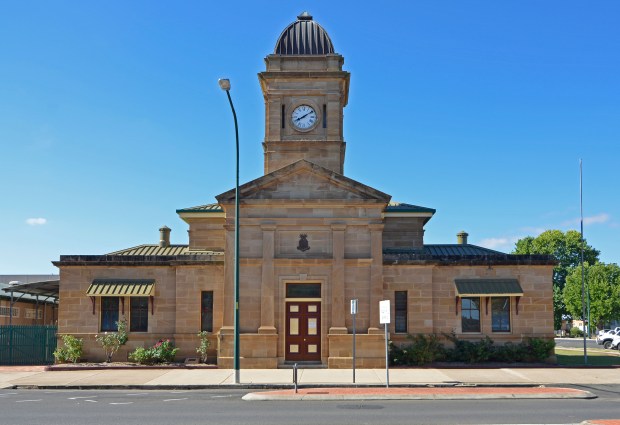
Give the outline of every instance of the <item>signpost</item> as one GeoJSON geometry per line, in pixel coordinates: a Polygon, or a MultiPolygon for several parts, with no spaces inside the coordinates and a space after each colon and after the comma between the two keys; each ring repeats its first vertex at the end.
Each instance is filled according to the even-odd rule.
{"type": "Polygon", "coordinates": [[[385,349],[386,371],[386,387],[389,387],[389,360],[388,337],[388,325],[390,322],[390,300],[384,300],[380,302],[380,324],[384,324],[385,334],[385,349]]]}
{"type": "Polygon", "coordinates": [[[358,299],[351,299],[351,314],[353,318],[353,338],[352,357],[352,361],[353,383],[357,382],[356,381],[356,374],[355,376],[356,370],[356,316],[358,308],[358,299]]]}

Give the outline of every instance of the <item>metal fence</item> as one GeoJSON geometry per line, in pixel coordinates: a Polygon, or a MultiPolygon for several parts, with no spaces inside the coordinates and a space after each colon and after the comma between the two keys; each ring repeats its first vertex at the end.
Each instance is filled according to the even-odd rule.
{"type": "Polygon", "coordinates": [[[45,325],[16,325],[10,326],[0,326],[0,365],[45,365],[54,363],[54,358],[53,354],[57,345],[56,335],[57,331],[57,326],[45,325]]]}

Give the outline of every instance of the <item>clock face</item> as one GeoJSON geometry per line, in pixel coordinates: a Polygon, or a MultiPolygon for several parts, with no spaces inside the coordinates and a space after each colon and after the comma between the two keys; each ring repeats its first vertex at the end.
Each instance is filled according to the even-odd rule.
{"type": "Polygon", "coordinates": [[[307,105],[298,105],[293,111],[291,117],[293,126],[299,130],[308,130],[314,127],[317,121],[317,115],[315,110],[311,106],[307,105]]]}

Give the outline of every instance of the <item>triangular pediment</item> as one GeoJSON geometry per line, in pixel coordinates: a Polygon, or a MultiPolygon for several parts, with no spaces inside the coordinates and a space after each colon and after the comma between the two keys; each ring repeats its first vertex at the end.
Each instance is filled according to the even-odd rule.
{"type": "MultiPolygon", "coordinates": [[[[244,184],[239,187],[240,199],[246,200],[301,200],[308,201],[312,200],[321,201],[364,201],[373,203],[386,203],[390,201],[391,196],[333,171],[302,159],[294,163],[244,184]]],[[[232,189],[215,197],[220,204],[230,203],[234,202],[236,190],[232,189]]]]}

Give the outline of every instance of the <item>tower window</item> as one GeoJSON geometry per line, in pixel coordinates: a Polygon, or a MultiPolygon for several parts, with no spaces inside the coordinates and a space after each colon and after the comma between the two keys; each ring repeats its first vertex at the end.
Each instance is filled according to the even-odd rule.
{"type": "Polygon", "coordinates": [[[281,128],[284,129],[285,127],[285,105],[281,105],[281,128]]]}
{"type": "Polygon", "coordinates": [[[323,128],[326,128],[327,126],[327,111],[326,104],[323,104],[323,128]]]}

